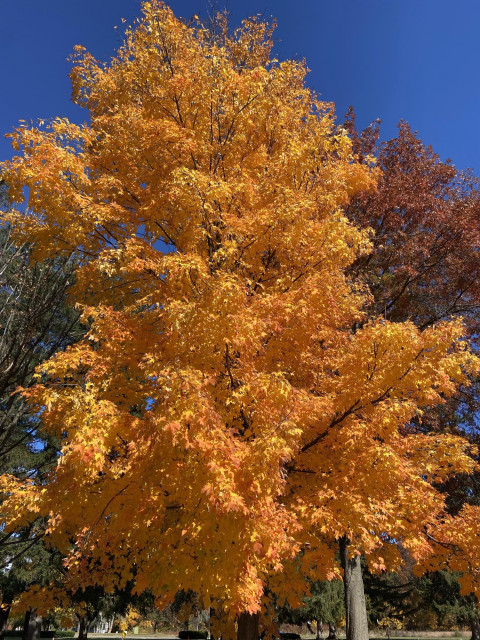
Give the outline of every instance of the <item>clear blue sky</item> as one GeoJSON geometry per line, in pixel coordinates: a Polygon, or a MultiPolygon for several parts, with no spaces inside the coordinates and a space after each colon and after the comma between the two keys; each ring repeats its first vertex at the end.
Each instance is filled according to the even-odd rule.
{"type": "MultiPolygon", "coordinates": [[[[356,109],[359,124],[364,126],[379,116],[383,121],[382,138],[393,137],[398,120],[404,118],[444,159],[450,157],[458,167],[470,167],[480,175],[480,2],[476,0],[229,0],[228,5],[234,26],[244,17],[259,13],[278,18],[275,56],[284,59],[290,57],[305,58],[311,71],[307,82],[327,100],[335,102],[340,118],[351,103],[356,109]]],[[[99,59],[107,60],[121,41],[121,17],[130,22],[139,14],[141,0],[0,0],[0,134],[0,160],[11,156],[10,146],[2,137],[20,120],[65,116],[77,122],[85,121],[84,112],[70,103],[69,64],[66,59],[76,44],[82,44],[99,59]]],[[[208,0],[171,0],[170,5],[177,15],[188,18],[195,13],[205,16],[208,0]]]]}

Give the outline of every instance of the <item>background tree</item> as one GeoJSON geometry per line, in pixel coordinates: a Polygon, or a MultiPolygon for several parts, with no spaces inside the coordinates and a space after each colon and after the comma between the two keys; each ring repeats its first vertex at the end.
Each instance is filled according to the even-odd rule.
{"type": "Polygon", "coordinates": [[[368,608],[371,625],[373,625],[383,620],[397,620],[403,629],[451,629],[460,626],[472,626],[472,638],[475,638],[476,619],[478,621],[478,602],[473,594],[462,595],[458,574],[445,570],[428,573],[422,576],[416,576],[408,568],[400,572],[376,576],[367,571],[365,575],[365,583],[369,604],[368,608]]]}
{"type": "MultiPolygon", "coordinates": [[[[480,269],[479,247],[480,197],[477,178],[469,172],[458,171],[449,161],[443,163],[430,147],[426,147],[406,123],[400,123],[398,137],[378,145],[379,125],[375,123],[360,134],[356,131],[353,110],[349,111],[345,123],[361,162],[373,153],[377,154],[382,173],[376,193],[364,193],[352,199],[346,211],[352,221],[364,228],[371,227],[374,231],[372,253],[357,260],[353,267],[356,276],[364,280],[372,293],[371,305],[374,311],[395,322],[411,321],[421,328],[431,326],[445,318],[459,316],[464,319],[468,339],[477,349],[480,319],[479,313],[480,293],[478,288],[480,269]]],[[[462,387],[441,405],[428,411],[414,424],[417,431],[427,433],[438,432],[461,433],[473,441],[477,440],[477,421],[479,396],[478,379],[474,377],[471,385],[462,387]]],[[[441,484],[447,493],[450,512],[457,513],[465,503],[476,504],[477,471],[466,476],[460,472],[441,484]]]]}
{"type": "MultiPolygon", "coordinates": [[[[74,342],[82,333],[78,313],[66,303],[67,291],[73,280],[73,263],[70,258],[30,264],[30,248],[25,245],[17,245],[13,242],[8,224],[0,226],[0,470],[23,480],[28,479],[41,484],[49,468],[56,463],[59,448],[58,439],[43,431],[40,416],[30,411],[19,390],[20,386],[27,389],[33,382],[35,368],[42,362],[74,342]]],[[[45,584],[57,572],[60,562],[58,554],[43,547],[42,540],[45,530],[45,520],[38,519],[0,536],[0,589],[1,593],[0,632],[4,629],[13,600],[31,584],[45,584]]],[[[7,185],[0,181],[0,209],[7,209],[7,185]]]]}
{"type": "Polygon", "coordinates": [[[145,624],[150,625],[155,634],[161,628],[171,629],[178,626],[178,622],[175,611],[175,600],[169,605],[162,610],[155,605],[155,596],[148,590],[135,598],[134,603],[136,608],[142,616],[145,624]]]}
{"type": "Polygon", "coordinates": [[[328,638],[336,638],[336,627],[339,621],[343,619],[345,615],[343,582],[337,578],[332,580],[318,581],[311,582],[309,589],[310,594],[304,598],[302,607],[294,609],[287,603],[279,609],[278,615],[280,623],[288,622],[294,624],[300,624],[309,623],[313,620],[316,624],[316,634],[317,640],[323,637],[323,624],[329,625],[329,631],[328,638]]]}
{"type": "Polygon", "coordinates": [[[132,583],[122,590],[115,589],[111,592],[107,592],[100,586],[88,586],[76,585],[72,587],[67,573],[59,567],[54,575],[52,571],[48,577],[48,589],[43,588],[47,582],[32,585],[28,590],[24,590],[15,602],[15,612],[34,611],[44,619],[49,619],[58,612],[63,612],[63,618],[68,619],[70,624],[78,627],[78,637],[82,640],[86,640],[89,630],[100,620],[110,621],[110,629],[116,617],[125,623],[125,630],[133,625],[132,621],[140,617],[140,613],[136,609],[136,599],[132,594],[132,583]]]}
{"type": "Polygon", "coordinates": [[[471,330],[478,324],[480,260],[477,249],[480,242],[479,220],[480,196],[478,179],[469,172],[458,171],[450,162],[442,162],[430,147],[425,147],[406,122],[400,122],[398,137],[378,145],[379,125],[375,124],[361,134],[355,131],[353,111],[349,111],[345,124],[361,160],[369,153],[376,153],[382,173],[376,192],[361,194],[352,199],[346,211],[348,216],[361,228],[371,227],[374,231],[373,240],[374,251],[358,259],[353,267],[368,283],[375,312],[392,321],[402,322],[408,319],[423,328],[456,315],[463,317],[472,338],[476,332],[471,330]]]}

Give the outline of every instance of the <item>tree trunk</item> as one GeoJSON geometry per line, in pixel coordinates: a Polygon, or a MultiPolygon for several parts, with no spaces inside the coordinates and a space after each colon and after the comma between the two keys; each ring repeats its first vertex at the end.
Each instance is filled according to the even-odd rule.
{"type": "Polygon", "coordinates": [[[217,631],[215,623],[215,618],[217,613],[215,608],[210,606],[209,611],[209,617],[208,626],[210,638],[210,640],[215,640],[215,637],[217,633],[217,631]]]}
{"type": "Polygon", "coordinates": [[[40,640],[41,626],[42,622],[42,618],[35,613],[30,613],[28,623],[26,639],[29,640],[40,640]]]}
{"type": "Polygon", "coordinates": [[[471,640],[480,640],[480,620],[478,616],[473,616],[471,619],[471,632],[472,630],[471,640]]]}
{"type": "Polygon", "coordinates": [[[31,615],[31,609],[28,609],[25,613],[23,629],[22,638],[22,640],[27,640],[28,633],[28,629],[31,615]]]}
{"type": "Polygon", "coordinates": [[[88,629],[86,616],[79,616],[77,615],[79,622],[78,636],[78,640],[87,640],[88,629]]]}
{"type": "Polygon", "coordinates": [[[362,574],[360,556],[349,558],[348,552],[349,540],[344,536],[339,540],[341,563],[344,573],[345,608],[346,612],[346,640],[368,640],[368,624],[362,574]]]}
{"type": "Polygon", "coordinates": [[[243,613],[239,615],[238,623],[237,640],[259,640],[259,618],[258,614],[253,614],[243,613]]]}
{"type": "Polygon", "coordinates": [[[5,636],[5,632],[8,619],[11,607],[11,602],[6,602],[4,601],[0,607],[0,639],[2,640],[5,636]]]}
{"type": "Polygon", "coordinates": [[[329,622],[329,634],[327,638],[327,640],[337,640],[337,632],[336,623],[334,622],[329,622]]]}
{"type": "Polygon", "coordinates": [[[316,622],[316,640],[323,640],[323,621],[317,619],[316,622]]]}

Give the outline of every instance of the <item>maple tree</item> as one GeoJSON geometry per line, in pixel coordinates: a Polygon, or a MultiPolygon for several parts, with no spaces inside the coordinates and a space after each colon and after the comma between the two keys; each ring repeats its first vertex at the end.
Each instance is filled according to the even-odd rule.
{"type": "MultiPolygon", "coordinates": [[[[345,124],[360,159],[375,152],[383,174],[374,193],[363,193],[352,199],[346,213],[354,223],[363,228],[373,227],[375,231],[373,239],[375,251],[357,260],[353,266],[356,275],[366,281],[372,294],[372,311],[395,321],[411,320],[422,329],[447,317],[460,316],[464,322],[466,338],[477,348],[480,325],[479,307],[480,303],[480,256],[478,250],[480,239],[480,191],[477,178],[470,171],[459,171],[448,161],[443,163],[430,147],[425,147],[406,122],[400,122],[398,137],[378,145],[379,124],[375,123],[360,134],[356,131],[353,110],[349,110],[345,124]]],[[[469,387],[461,388],[442,406],[424,416],[421,428],[435,430],[442,429],[461,430],[475,436],[478,430],[476,418],[478,410],[478,381],[474,379],[469,387]]]]}
{"type": "Polygon", "coordinates": [[[465,348],[461,320],[445,321],[420,330],[413,324],[369,316],[369,289],[347,270],[371,249],[371,233],[353,226],[344,213],[354,194],[373,192],[380,173],[371,162],[357,162],[346,130],[335,125],[333,107],[322,102],[304,85],[305,64],[271,59],[271,29],[257,20],[248,20],[231,36],[225,27],[215,36],[200,24],[184,25],[162,2],[143,2],[143,16],[109,65],[103,65],[78,47],[72,74],[74,102],[88,109],[90,123],[79,126],[60,118],[41,128],[20,126],[11,137],[14,148],[23,153],[1,166],[14,200],[21,202],[27,189],[28,209],[9,215],[18,237],[34,244],[33,258],[77,253],[78,265],[72,296],[90,327],[85,339],[55,356],[38,371],[38,384],[24,392],[33,410],[41,413],[46,430],[63,439],[62,453],[48,483],[41,487],[3,476],[5,526],[16,527],[38,514],[49,515],[49,542],[68,556],[66,585],[121,587],[134,577],[138,593],[148,587],[161,601],[182,588],[195,590],[203,602],[230,612],[223,637],[233,636],[232,616],[239,615],[239,630],[256,631],[243,615],[264,606],[264,583],[289,596],[288,568],[318,578],[340,575],[334,551],[343,539],[345,572],[362,552],[373,569],[394,568],[401,560],[391,540],[400,540],[421,567],[427,567],[438,544],[469,544],[470,555],[461,561],[476,565],[471,534],[475,510],[459,513],[464,532],[456,537],[457,521],[445,511],[445,497],[431,482],[474,467],[467,442],[453,434],[422,434],[411,426],[424,409],[442,402],[477,369],[477,358],[465,348]]]}
{"type": "Polygon", "coordinates": [[[376,192],[358,194],[349,203],[346,213],[358,227],[374,229],[373,243],[375,250],[357,260],[353,267],[357,276],[362,276],[367,282],[372,295],[373,311],[392,321],[412,320],[421,329],[453,316],[462,317],[470,339],[476,339],[479,317],[480,294],[479,219],[480,191],[477,178],[470,171],[461,171],[448,161],[443,163],[430,147],[425,147],[406,122],[400,122],[398,137],[378,145],[379,123],[375,123],[359,134],[356,130],[354,112],[350,110],[346,118],[345,125],[352,139],[359,161],[373,153],[377,156],[382,172],[376,192]]]}
{"type": "MultiPolygon", "coordinates": [[[[353,272],[367,283],[372,294],[371,307],[373,312],[395,321],[411,320],[422,329],[447,317],[462,316],[465,328],[465,337],[478,349],[480,291],[478,287],[480,271],[479,241],[480,215],[480,192],[477,178],[469,171],[458,171],[450,161],[442,162],[430,147],[426,147],[406,123],[400,122],[398,137],[379,144],[379,122],[375,123],[360,133],[356,130],[354,113],[350,108],[345,123],[360,162],[374,152],[383,171],[375,193],[364,193],[352,198],[346,211],[352,221],[363,228],[372,227],[375,231],[373,242],[375,249],[370,255],[361,257],[352,266],[353,272]]],[[[443,404],[428,411],[415,426],[422,432],[440,431],[461,433],[476,444],[478,437],[479,378],[475,376],[468,387],[462,386],[443,404]]],[[[478,469],[471,474],[454,474],[440,485],[446,493],[449,513],[457,513],[465,503],[477,504],[478,469]]]]}

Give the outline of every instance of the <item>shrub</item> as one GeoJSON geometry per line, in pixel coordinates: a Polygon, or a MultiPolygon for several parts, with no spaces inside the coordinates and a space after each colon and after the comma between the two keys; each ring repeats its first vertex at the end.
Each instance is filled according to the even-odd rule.
{"type": "Polygon", "coordinates": [[[208,636],[208,631],[203,631],[185,630],[178,633],[180,640],[207,640],[208,636]]]}

